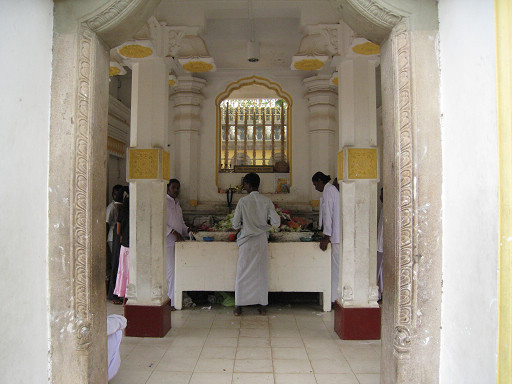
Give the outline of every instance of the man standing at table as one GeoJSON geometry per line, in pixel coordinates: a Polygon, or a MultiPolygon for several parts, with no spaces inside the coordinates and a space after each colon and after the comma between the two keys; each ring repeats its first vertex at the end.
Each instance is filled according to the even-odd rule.
{"type": "Polygon", "coordinates": [[[166,238],[166,273],[168,284],[168,294],[170,301],[171,309],[175,310],[174,304],[175,264],[175,243],[184,240],[190,230],[186,225],[184,221],[181,207],[177,198],[180,191],[180,182],[176,179],[170,179],[170,180],[167,186],[167,215],[166,238]]]}
{"type": "Polygon", "coordinates": [[[237,244],[239,248],[235,289],[235,303],[234,316],[240,316],[242,312],[242,306],[260,304],[259,312],[265,315],[268,302],[268,282],[269,278],[268,263],[268,232],[273,227],[277,228],[280,224],[280,219],[271,200],[258,192],[260,181],[259,175],[250,172],[243,178],[243,188],[249,195],[240,199],[236,207],[232,222],[234,229],[241,229],[237,238],[237,244]]]}

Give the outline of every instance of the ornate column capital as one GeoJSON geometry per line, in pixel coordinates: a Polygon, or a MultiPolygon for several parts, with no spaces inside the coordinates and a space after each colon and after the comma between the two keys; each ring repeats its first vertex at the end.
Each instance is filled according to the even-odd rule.
{"type": "Polygon", "coordinates": [[[192,77],[179,77],[176,85],[171,88],[169,98],[173,102],[175,107],[177,107],[185,105],[200,106],[202,101],[204,100],[204,96],[201,92],[206,84],[206,80],[200,78],[192,77]]]}
{"type": "Polygon", "coordinates": [[[309,107],[312,107],[316,105],[324,105],[337,106],[337,88],[330,80],[331,76],[319,75],[304,79],[304,85],[306,89],[305,98],[307,99],[309,107]]]}

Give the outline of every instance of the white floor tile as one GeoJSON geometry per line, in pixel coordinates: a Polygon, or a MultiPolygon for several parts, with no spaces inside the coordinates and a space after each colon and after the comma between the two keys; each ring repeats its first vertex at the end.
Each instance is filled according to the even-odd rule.
{"type": "Polygon", "coordinates": [[[313,370],[309,360],[283,360],[273,359],[274,371],[276,373],[313,373],[313,370]]]}
{"type": "Polygon", "coordinates": [[[275,384],[317,384],[314,374],[275,374],[275,384]]]}
{"type": "Polygon", "coordinates": [[[213,373],[232,373],[233,371],[234,359],[226,359],[204,358],[200,357],[195,368],[194,372],[213,373]]]}
{"type": "Polygon", "coordinates": [[[124,368],[122,365],[118,373],[108,384],[137,384],[146,383],[152,372],[148,370],[143,370],[128,368],[124,368]]]}
{"type": "Polygon", "coordinates": [[[360,384],[356,377],[353,373],[340,373],[336,374],[315,374],[317,384],[360,384]]]}
{"type": "Polygon", "coordinates": [[[273,369],[272,360],[264,360],[249,359],[245,360],[235,360],[234,371],[236,373],[272,373],[273,369]]]}
{"type": "Polygon", "coordinates": [[[313,368],[315,374],[319,374],[326,373],[324,374],[345,373],[352,373],[351,368],[346,361],[327,359],[321,359],[319,360],[311,360],[311,364],[313,368]]]}
{"type": "Polygon", "coordinates": [[[374,374],[379,373],[380,375],[380,360],[359,360],[347,359],[350,366],[353,372],[357,374],[368,373],[374,374]]]}
{"type": "Polygon", "coordinates": [[[218,337],[213,337],[209,336],[206,340],[204,347],[237,347],[238,343],[238,338],[218,337]]]}
{"type": "Polygon", "coordinates": [[[293,348],[283,347],[273,347],[272,350],[272,359],[293,360],[307,360],[308,356],[304,347],[293,348]]]}
{"type": "Polygon", "coordinates": [[[240,334],[238,334],[242,337],[250,337],[263,338],[261,337],[268,338],[269,336],[269,331],[268,327],[264,327],[266,328],[241,328],[240,330],[240,334]]]}
{"type": "Polygon", "coordinates": [[[236,359],[239,360],[253,359],[260,360],[272,360],[272,352],[270,347],[238,347],[236,353],[236,359]]]}
{"type": "Polygon", "coordinates": [[[188,384],[193,373],[177,372],[154,371],[151,375],[149,379],[145,384],[188,384]]]}
{"type": "Polygon", "coordinates": [[[188,358],[186,357],[165,357],[157,364],[155,371],[178,372],[193,372],[196,365],[198,361],[197,357],[188,358]]]}
{"type": "Polygon", "coordinates": [[[232,384],[232,373],[198,373],[194,372],[189,383],[190,384],[232,384]]]}
{"type": "Polygon", "coordinates": [[[357,376],[357,380],[358,378],[360,384],[379,384],[380,382],[380,374],[358,374],[357,376]]]}
{"type": "Polygon", "coordinates": [[[270,338],[266,337],[266,338],[242,337],[239,337],[238,342],[238,347],[270,347],[270,338]]]}
{"type": "Polygon", "coordinates": [[[200,358],[209,358],[226,359],[230,359],[234,361],[237,348],[235,347],[204,347],[201,353],[200,358]]]}
{"type": "Polygon", "coordinates": [[[274,384],[274,375],[271,373],[233,373],[233,384],[274,384]]]}
{"type": "Polygon", "coordinates": [[[287,347],[291,348],[304,347],[304,343],[302,339],[303,338],[297,337],[283,338],[277,337],[279,338],[271,337],[271,346],[274,347],[287,347]]]}

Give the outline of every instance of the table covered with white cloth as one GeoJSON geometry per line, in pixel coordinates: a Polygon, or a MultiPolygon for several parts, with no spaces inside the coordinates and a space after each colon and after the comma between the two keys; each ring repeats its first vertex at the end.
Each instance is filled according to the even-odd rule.
{"type": "MultiPolygon", "coordinates": [[[[318,242],[270,242],[269,247],[269,292],[319,292],[324,311],[331,311],[331,255],[330,248],[325,251],[320,250],[318,242]]],[[[225,242],[208,242],[189,241],[176,243],[175,286],[175,309],[182,309],[182,292],[187,291],[234,291],[236,276],[238,249],[237,243],[225,242]]]]}

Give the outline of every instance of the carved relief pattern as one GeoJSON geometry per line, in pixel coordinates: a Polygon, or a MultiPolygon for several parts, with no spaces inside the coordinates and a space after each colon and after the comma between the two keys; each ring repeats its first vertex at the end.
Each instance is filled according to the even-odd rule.
{"type": "Polygon", "coordinates": [[[184,36],[185,36],[185,31],[169,30],[168,35],[169,40],[168,41],[168,54],[173,57],[177,57],[180,49],[181,47],[181,41],[184,36]]]}
{"type": "Polygon", "coordinates": [[[332,55],[339,55],[338,42],[338,30],[335,28],[326,28],[322,30],[322,34],[324,37],[328,45],[330,51],[332,55]]]}
{"type": "Polygon", "coordinates": [[[398,105],[398,121],[399,127],[397,131],[398,159],[398,205],[399,215],[397,236],[398,252],[398,258],[396,258],[397,286],[398,301],[395,307],[395,350],[401,358],[409,349],[411,329],[414,325],[413,319],[414,307],[413,296],[415,289],[413,282],[414,225],[414,207],[413,202],[414,194],[413,149],[412,110],[411,101],[410,44],[407,25],[404,21],[396,27],[392,34],[393,48],[393,56],[395,71],[398,75],[395,81],[395,88],[398,93],[397,97],[398,105]]]}
{"type": "Polygon", "coordinates": [[[102,12],[96,16],[92,18],[87,21],[87,26],[94,31],[97,31],[103,27],[107,26],[110,22],[116,19],[129,5],[134,3],[133,0],[118,0],[113,3],[102,12]]]}
{"type": "Polygon", "coordinates": [[[91,341],[90,296],[91,269],[89,256],[90,246],[87,234],[91,231],[87,212],[90,208],[89,197],[89,147],[91,134],[90,117],[91,74],[92,40],[93,34],[89,29],[82,27],[79,36],[78,69],[78,89],[76,114],[75,155],[74,192],[73,190],[74,202],[72,245],[73,243],[72,260],[74,265],[72,269],[75,295],[74,299],[75,309],[77,350],[88,350],[91,341]]]}
{"type": "MultiPolygon", "coordinates": [[[[386,29],[390,30],[401,21],[401,15],[394,13],[378,4],[373,0],[344,0],[355,9],[362,15],[372,22],[381,26],[386,29]]],[[[341,3],[341,0],[337,1],[341,3]]]]}
{"type": "Polygon", "coordinates": [[[344,286],[343,288],[343,292],[342,297],[344,301],[352,301],[353,299],[353,291],[352,287],[348,286],[344,286]]]}
{"type": "Polygon", "coordinates": [[[348,148],[348,179],[377,179],[377,150],[370,148],[348,148]]]}
{"type": "Polygon", "coordinates": [[[369,293],[368,298],[369,302],[375,302],[379,300],[379,287],[377,286],[370,286],[369,289],[369,293]]]}
{"type": "Polygon", "coordinates": [[[158,149],[135,149],[131,148],[129,151],[129,171],[130,179],[157,179],[159,175],[159,153],[158,149]]]}

